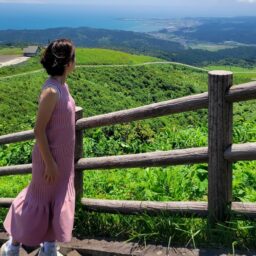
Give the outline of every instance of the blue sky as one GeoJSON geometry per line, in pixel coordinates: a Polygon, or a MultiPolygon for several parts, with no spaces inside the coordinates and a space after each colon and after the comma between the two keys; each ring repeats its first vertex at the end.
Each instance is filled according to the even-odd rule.
{"type": "Polygon", "coordinates": [[[72,5],[76,4],[81,5],[133,5],[148,5],[157,6],[161,5],[168,6],[191,5],[196,5],[198,8],[202,5],[217,5],[220,7],[223,5],[232,5],[241,6],[250,5],[256,4],[256,0],[0,0],[0,3],[4,3],[27,4],[67,4],[72,5]]]}
{"type": "Polygon", "coordinates": [[[19,5],[26,5],[30,8],[36,5],[47,5],[51,6],[56,5],[63,6],[67,5],[78,6],[96,6],[100,7],[107,6],[108,8],[119,9],[123,9],[127,8],[130,10],[134,10],[138,11],[137,7],[141,8],[141,11],[155,11],[159,13],[162,9],[165,13],[169,13],[171,14],[176,13],[180,16],[242,16],[251,15],[256,16],[256,0],[0,0],[0,9],[2,4],[15,4],[16,8],[19,5]]]}
{"type": "Polygon", "coordinates": [[[191,5],[195,5],[198,7],[202,5],[219,5],[220,8],[224,4],[229,4],[239,6],[247,4],[248,5],[256,4],[256,0],[200,0],[146,0],[0,0],[0,3],[4,3],[37,4],[67,4],[72,5],[76,4],[83,5],[135,5],[150,5],[157,6],[161,5],[168,6],[191,5]]]}

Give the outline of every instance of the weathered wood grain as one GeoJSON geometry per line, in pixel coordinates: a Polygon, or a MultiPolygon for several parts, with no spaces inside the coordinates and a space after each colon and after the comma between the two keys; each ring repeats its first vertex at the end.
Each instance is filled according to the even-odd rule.
{"type": "Polygon", "coordinates": [[[232,72],[222,71],[210,71],[208,78],[209,81],[208,86],[209,97],[208,116],[208,199],[209,219],[211,223],[215,223],[217,221],[223,221],[229,218],[229,214],[228,207],[232,200],[232,164],[224,158],[224,152],[232,143],[232,129],[233,121],[232,123],[233,113],[232,103],[227,102],[225,98],[225,93],[231,88],[233,81],[233,76],[232,72]]]}

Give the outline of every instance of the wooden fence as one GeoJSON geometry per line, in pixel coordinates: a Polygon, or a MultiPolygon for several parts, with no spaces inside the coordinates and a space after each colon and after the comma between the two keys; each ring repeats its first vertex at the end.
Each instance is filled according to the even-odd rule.
{"type": "MultiPolygon", "coordinates": [[[[256,143],[232,144],[232,133],[233,103],[256,98],[256,82],[249,83],[233,86],[233,73],[224,71],[211,71],[209,75],[208,92],[152,104],[140,107],[84,118],[82,108],[76,107],[76,141],[75,164],[75,183],[77,199],[80,200],[86,210],[112,213],[135,214],[144,213],[156,215],[162,212],[170,214],[178,214],[182,216],[195,216],[208,217],[211,222],[227,220],[231,214],[252,217],[256,217],[256,204],[250,203],[232,202],[232,162],[243,160],[256,160],[256,143]],[[192,164],[195,163],[208,163],[208,202],[162,202],[117,200],[105,200],[82,198],[83,190],[83,170],[96,169],[127,168],[139,167],[162,166],[185,164],[192,164]],[[113,156],[83,158],[83,130],[85,129],[117,124],[200,109],[208,108],[208,147],[200,147],[185,149],[113,156]]],[[[0,145],[29,140],[34,138],[33,130],[0,136],[0,145]]],[[[0,176],[7,175],[18,175],[32,173],[32,164],[0,167],[0,176]]],[[[9,207],[13,198],[0,198],[0,207],[9,207]]]]}

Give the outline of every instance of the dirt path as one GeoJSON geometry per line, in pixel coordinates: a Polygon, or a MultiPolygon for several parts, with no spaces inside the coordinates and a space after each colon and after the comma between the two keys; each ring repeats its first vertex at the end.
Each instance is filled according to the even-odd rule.
{"type": "Polygon", "coordinates": [[[102,65],[77,65],[77,67],[121,67],[138,66],[154,65],[165,64],[163,65],[170,64],[175,65],[182,66],[197,70],[208,72],[209,70],[202,68],[194,66],[181,63],[175,62],[164,61],[160,62],[147,62],[136,64],[120,64],[102,65]]]}
{"type": "Polygon", "coordinates": [[[0,68],[4,67],[5,66],[15,65],[26,61],[31,57],[17,56],[0,56],[0,68]]]}
{"type": "MultiPolygon", "coordinates": [[[[209,72],[210,70],[203,68],[198,67],[186,64],[176,62],[172,62],[164,61],[162,62],[148,62],[136,64],[117,64],[103,65],[105,64],[97,65],[77,65],[76,68],[88,68],[92,67],[95,68],[99,67],[100,68],[105,67],[109,68],[110,67],[134,67],[138,66],[157,65],[165,65],[169,64],[173,65],[182,66],[188,68],[205,72],[209,72]]],[[[42,72],[43,72],[43,69],[38,69],[38,70],[21,73],[7,76],[0,77],[0,80],[7,79],[9,78],[22,76],[35,73],[42,72]]],[[[251,72],[247,71],[249,72],[232,72],[235,74],[255,74],[256,76],[256,72],[251,72]]]]}
{"type": "MultiPolygon", "coordinates": [[[[255,256],[255,250],[241,251],[234,250],[234,252],[230,249],[199,248],[193,249],[194,248],[176,247],[165,247],[167,246],[149,244],[145,245],[139,244],[135,242],[128,242],[108,239],[108,240],[101,238],[87,239],[89,238],[79,239],[73,236],[71,241],[67,243],[57,243],[61,249],[59,251],[65,256],[78,256],[82,255],[101,256],[165,256],[234,256],[232,255],[241,256],[255,256]]],[[[21,256],[36,256],[38,253],[39,247],[28,247],[23,245],[21,248],[21,256]]],[[[0,231],[0,245],[7,241],[8,237],[7,233],[0,231]]]]}
{"type": "MultiPolygon", "coordinates": [[[[128,67],[137,66],[156,65],[165,65],[169,64],[182,66],[201,71],[208,72],[208,70],[201,68],[185,64],[174,62],[169,62],[165,61],[167,62],[148,62],[137,64],[121,64],[99,65],[77,65],[76,68],[88,68],[92,67],[95,68],[99,67],[100,68],[105,67],[109,68],[113,67],[128,67]]],[[[14,77],[24,76],[30,74],[41,72],[43,72],[43,69],[38,69],[38,70],[21,73],[7,76],[0,77],[0,80],[2,80],[14,77]]]]}
{"type": "Polygon", "coordinates": [[[42,72],[45,70],[41,69],[39,70],[32,71],[16,74],[8,76],[0,77],[0,80],[8,79],[9,78],[18,77],[25,76],[31,74],[42,72]]]}

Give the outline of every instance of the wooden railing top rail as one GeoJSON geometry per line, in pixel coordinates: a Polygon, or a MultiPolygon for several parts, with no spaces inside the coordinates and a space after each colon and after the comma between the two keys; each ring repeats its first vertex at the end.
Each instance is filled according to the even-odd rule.
{"type": "Polygon", "coordinates": [[[208,93],[207,92],[198,94],[165,101],[160,102],[151,104],[129,109],[117,111],[105,114],[79,119],[76,124],[78,130],[98,127],[117,124],[146,119],[163,116],[171,114],[179,113],[205,108],[207,108],[208,104],[208,93]]]}
{"type": "Polygon", "coordinates": [[[232,86],[227,93],[226,92],[225,99],[229,102],[236,102],[249,100],[256,99],[256,81],[252,81],[254,82],[250,82],[238,85],[232,86]]]}
{"type": "MultiPolygon", "coordinates": [[[[79,119],[76,123],[76,129],[79,130],[123,123],[157,117],[163,116],[171,114],[178,113],[206,108],[208,107],[208,93],[206,92],[204,93],[198,94],[160,102],[126,110],[117,111],[105,114],[89,117],[79,119]]],[[[256,82],[251,82],[231,87],[231,88],[227,93],[225,97],[230,102],[235,102],[256,99],[256,82]]],[[[5,144],[29,140],[34,138],[34,134],[33,130],[26,131],[0,136],[0,145],[5,144]]],[[[77,107],[77,112],[82,108],[77,107]]]]}
{"type": "MultiPolygon", "coordinates": [[[[31,130],[23,131],[9,134],[0,136],[0,145],[12,143],[20,142],[34,139],[35,138],[34,134],[34,130],[33,129],[31,130]]],[[[76,107],[76,114],[80,112],[83,109],[80,107],[76,107]]]]}
{"type": "MultiPolygon", "coordinates": [[[[147,105],[140,107],[124,110],[114,112],[95,116],[87,118],[83,118],[77,121],[77,129],[84,129],[116,124],[123,123],[157,117],[178,113],[201,109],[208,108],[208,92],[198,94],[160,102],[147,105]]],[[[230,102],[235,102],[256,99],[256,82],[251,82],[235,86],[234,86],[228,91],[226,95],[226,99],[230,102]]]]}

